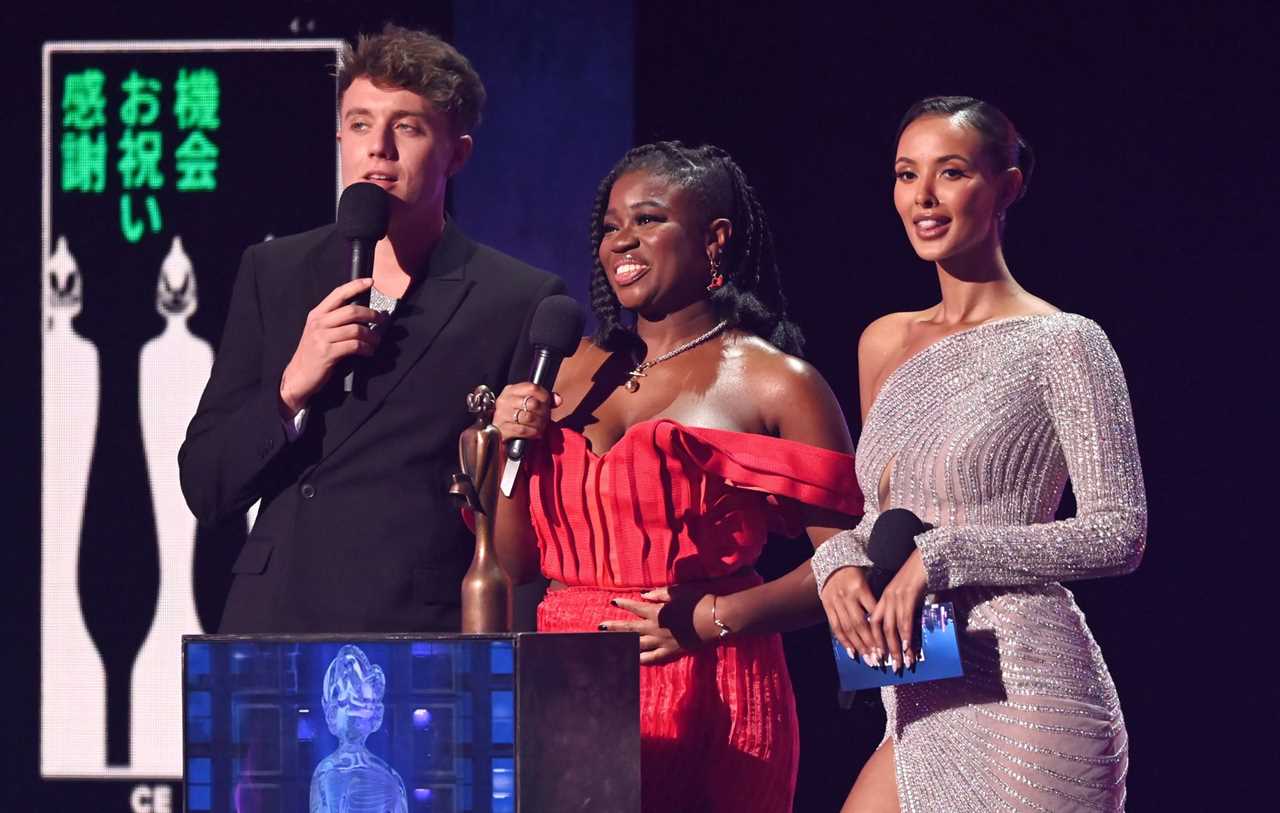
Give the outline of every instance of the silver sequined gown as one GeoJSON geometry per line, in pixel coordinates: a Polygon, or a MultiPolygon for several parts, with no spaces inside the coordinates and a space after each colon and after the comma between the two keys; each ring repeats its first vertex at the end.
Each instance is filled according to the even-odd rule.
{"type": "Polygon", "coordinates": [[[1059,581],[1123,574],[1136,568],[1145,544],[1146,501],[1128,394],[1121,367],[1102,329],[1082,316],[1063,313],[996,320],[949,336],[916,354],[888,377],[868,415],[857,450],[857,472],[868,510],[858,527],[836,537],[814,560],[839,556],[843,563],[865,565],[866,539],[881,509],[904,507],[938,527],[916,538],[928,573],[929,592],[938,600],[955,602],[965,677],[883,690],[888,736],[894,738],[898,794],[903,811],[1047,811],[1123,809],[1129,743],[1116,691],[1101,654],[1071,594],[1059,581]],[[1078,501],[1077,517],[1059,521],[1053,519],[1068,475],[1078,501]],[[881,506],[879,488],[887,471],[889,499],[881,506]]]}

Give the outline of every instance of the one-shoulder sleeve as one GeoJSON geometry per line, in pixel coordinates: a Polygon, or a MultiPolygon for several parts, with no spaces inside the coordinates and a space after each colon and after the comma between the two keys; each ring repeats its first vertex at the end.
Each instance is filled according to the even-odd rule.
{"type": "Polygon", "coordinates": [[[1018,585],[1116,575],[1133,571],[1141,559],[1146,539],[1147,505],[1128,391],[1120,363],[1101,327],[1079,316],[1048,333],[1041,358],[1046,384],[1045,402],[1062,449],[1077,501],[1077,516],[1063,520],[1019,526],[956,525],[936,528],[917,536],[931,591],[974,585],[1018,585]]]}
{"type": "Polygon", "coordinates": [[[684,460],[736,487],[759,491],[807,505],[856,516],[863,511],[863,498],[857,483],[853,456],[787,439],[715,429],[686,427],[671,421],[660,421],[655,428],[655,446],[680,453],[684,460]]]}

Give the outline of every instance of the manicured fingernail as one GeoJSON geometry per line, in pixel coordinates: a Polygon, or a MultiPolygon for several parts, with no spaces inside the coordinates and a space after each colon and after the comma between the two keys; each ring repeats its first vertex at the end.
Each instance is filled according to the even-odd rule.
{"type": "Polygon", "coordinates": [[[849,658],[856,661],[858,657],[856,652],[852,648],[846,647],[845,650],[846,653],[849,658]]]}
{"type": "Polygon", "coordinates": [[[642,592],[641,597],[647,600],[651,599],[653,595],[653,591],[647,591],[643,593],[642,592]]]}
{"type": "Polygon", "coordinates": [[[618,606],[618,603],[616,599],[611,599],[609,603],[613,606],[616,607],[618,606]]]}
{"type": "Polygon", "coordinates": [[[603,631],[607,631],[608,628],[607,628],[606,624],[602,623],[598,625],[598,630],[603,631]]]}
{"type": "Polygon", "coordinates": [[[862,657],[863,662],[870,668],[875,668],[879,665],[875,662],[870,654],[863,654],[862,657]]]}

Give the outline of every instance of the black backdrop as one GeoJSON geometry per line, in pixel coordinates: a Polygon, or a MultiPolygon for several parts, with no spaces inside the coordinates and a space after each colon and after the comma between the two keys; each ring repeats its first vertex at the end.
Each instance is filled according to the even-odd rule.
{"type": "MultiPolygon", "coordinates": [[[[1004,107],[1030,139],[1040,158],[1029,197],[1012,210],[1005,254],[1022,284],[1061,307],[1092,317],[1109,332],[1128,374],[1146,475],[1151,515],[1148,555],[1137,574],[1074,586],[1119,687],[1132,739],[1131,810],[1261,807],[1280,756],[1276,740],[1278,690],[1269,670],[1269,577],[1278,562],[1270,532],[1269,398],[1270,270],[1276,182],[1273,118],[1276,14],[1260,2],[1188,9],[1162,4],[934,4],[834,12],[823,4],[635,3],[635,122],[637,143],[662,136],[718,143],[735,154],[762,195],[777,237],[788,294],[809,341],[809,354],[856,419],[855,343],[862,328],[881,312],[929,305],[937,298],[933,271],[912,255],[890,204],[892,139],[898,117],[912,100],[932,93],[968,93],[1004,107]]],[[[9,271],[0,310],[5,361],[3,513],[10,714],[4,756],[10,810],[36,785],[38,571],[39,339],[36,276],[39,239],[39,44],[45,39],[283,35],[294,16],[321,20],[320,36],[344,36],[387,19],[449,27],[449,5],[299,2],[278,9],[166,7],[143,14],[93,10],[74,4],[5,13],[7,97],[3,143],[9,186],[2,229],[9,271]]],[[[798,633],[788,640],[806,730],[797,811],[833,809],[883,725],[874,705],[836,710],[820,633],[798,633]]],[[[44,797],[32,810],[75,809],[79,804],[44,797]]],[[[794,550],[773,550],[769,566],[780,569],[794,550]]],[[[519,36],[520,15],[513,9],[510,36],[519,36]]]]}

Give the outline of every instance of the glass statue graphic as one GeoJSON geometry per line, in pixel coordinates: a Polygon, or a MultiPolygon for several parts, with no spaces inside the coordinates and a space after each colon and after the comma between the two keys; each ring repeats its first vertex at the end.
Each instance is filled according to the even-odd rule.
{"type": "Polygon", "coordinates": [[[156,525],[161,575],[155,617],[135,661],[132,674],[133,702],[131,710],[131,760],[134,770],[156,776],[181,775],[182,727],[180,704],[160,699],[181,697],[182,683],[179,643],[182,635],[202,632],[195,603],[193,575],[197,522],[184,503],[175,462],[190,418],[194,413],[213,364],[213,351],[205,341],[191,334],[186,322],[199,306],[194,269],[180,237],[175,236],[158,274],[154,307],[165,320],[165,330],[142,347],[139,362],[139,401],[142,435],[156,525]]]}
{"type": "Polygon", "coordinates": [[[323,683],[323,708],[329,731],[339,739],[339,748],[319,762],[314,772],[310,792],[310,813],[408,813],[407,796],[402,779],[384,760],[370,752],[365,745],[366,738],[381,727],[384,712],[383,699],[386,687],[385,675],[380,667],[371,663],[361,649],[353,645],[344,645],[327,667],[323,683]]]}
{"type": "Polygon", "coordinates": [[[81,313],[84,281],[65,236],[59,236],[42,274],[42,451],[41,682],[41,774],[47,776],[87,776],[101,772],[106,762],[106,679],[103,663],[85,625],[78,592],[78,557],[88,480],[98,421],[100,380],[99,355],[95,345],[75,332],[71,321],[81,313]]]}

